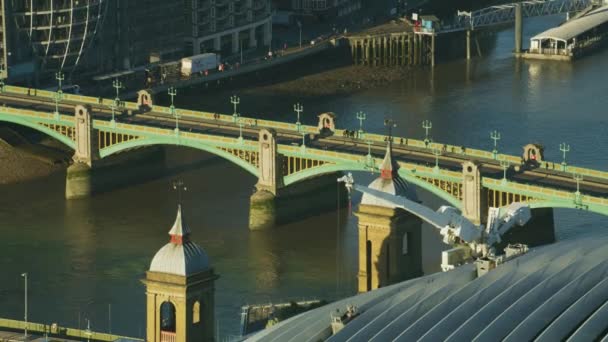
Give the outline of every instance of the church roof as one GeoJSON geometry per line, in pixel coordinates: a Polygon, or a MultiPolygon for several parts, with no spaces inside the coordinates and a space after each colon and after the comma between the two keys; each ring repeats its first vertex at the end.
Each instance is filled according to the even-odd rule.
{"type": "MultiPolygon", "coordinates": [[[[387,144],[386,152],[383,160],[380,166],[381,175],[368,186],[372,189],[377,190],[390,194],[405,197],[411,200],[417,201],[416,189],[414,185],[409,184],[398,175],[399,166],[393,157],[391,144],[390,140],[387,144]]],[[[361,204],[366,205],[373,205],[393,208],[394,205],[372,195],[364,194],[362,197],[361,204]]]]}
{"type": "Polygon", "coordinates": [[[153,272],[165,273],[186,276],[210,269],[209,258],[202,248],[190,240],[190,231],[182,217],[181,205],[178,208],[176,219],[174,224],[169,232],[170,237],[170,242],[164,246],[157,252],[152,261],[149,270],[153,272]]]}

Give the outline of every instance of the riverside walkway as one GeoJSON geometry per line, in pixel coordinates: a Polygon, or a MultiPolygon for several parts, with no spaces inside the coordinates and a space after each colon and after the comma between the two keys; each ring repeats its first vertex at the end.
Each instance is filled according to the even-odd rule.
{"type": "Polygon", "coordinates": [[[104,342],[142,342],[145,340],[128,337],[104,333],[83,329],[77,329],[62,327],[55,324],[44,324],[14,320],[0,318],[0,341],[5,342],[21,341],[38,342],[46,341],[69,342],[81,341],[104,342]],[[24,332],[25,327],[29,331],[26,339],[24,332]]]}

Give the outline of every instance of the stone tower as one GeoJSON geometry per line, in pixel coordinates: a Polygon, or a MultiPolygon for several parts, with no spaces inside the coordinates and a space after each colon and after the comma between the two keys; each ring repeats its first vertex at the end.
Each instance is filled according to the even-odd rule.
{"type": "Polygon", "coordinates": [[[154,257],[143,281],[146,287],[147,306],[146,310],[147,335],[146,342],[176,342],[213,341],[215,332],[214,297],[214,281],[220,277],[215,274],[210,265],[209,259],[204,250],[190,240],[190,231],[183,221],[181,207],[179,205],[175,222],[169,233],[170,237],[170,242],[160,249],[154,257]]]}
{"type": "MultiPolygon", "coordinates": [[[[358,211],[359,255],[358,292],[365,292],[422,275],[421,239],[421,219],[400,209],[396,209],[393,205],[383,200],[368,194],[364,194],[358,211]]],[[[370,184],[370,188],[394,195],[406,197],[412,200],[417,200],[416,191],[413,185],[406,183],[398,174],[398,164],[392,159],[392,148],[389,140],[384,160],[381,165],[381,175],[370,184]]]]}

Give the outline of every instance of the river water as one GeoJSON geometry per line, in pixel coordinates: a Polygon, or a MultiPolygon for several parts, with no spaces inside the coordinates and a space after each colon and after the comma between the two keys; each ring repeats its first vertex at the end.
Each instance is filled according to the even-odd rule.
{"type": "MultiPolygon", "coordinates": [[[[64,174],[55,174],[44,180],[0,187],[0,317],[23,319],[23,272],[29,272],[29,320],[84,328],[88,318],[94,330],[110,330],[108,312],[111,307],[112,333],[141,337],[145,334],[144,288],[140,281],[155,252],[168,241],[167,233],[175,218],[176,198],[169,185],[172,178],[181,177],[190,189],[183,196],[186,220],[193,231],[193,239],[206,250],[220,278],[216,285],[216,311],[222,338],[238,333],[240,306],[244,304],[310,298],[330,299],[354,293],[357,249],[356,219],[347,213],[330,213],[277,228],[270,232],[248,232],[248,203],[255,181],[248,173],[228,163],[195,151],[170,148],[168,164],[208,159],[202,165],[174,176],[106,193],[87,200],[64,201],[64,174]]],[[[383,132],[382,120],[389,115],[398,123],[397,134],[420,138],[423,134],[420,121],[427,119],[433,122],[431,134],[435,140],[452,144],[491,149],[490,130],[500,130],[499,150],[520,155],[522,146],[530,142],[542,142],[546,147],[546,158],[559,161],[561,157],[558,146],[562,142],[570,143],[569,161],[574,164],[607,170],[608,126],[605,77],[608,69],[608,49],[573,63],[519,62],[510,57],[513,44],[513,30],[505,30],[496,35],[496,48],[470,63],[456,61],[438,65],[434,70],[417,70],[402,81],[348,95],[313,99],[242,89],[243,113],[264,113],[263,117],[293,121],[291,106],[295,101],[304,101],[306,123],[314,123],[313,113],[332,111],[338,113],[341,127],[357,128],[354,112],[365,111],[369,117],[365,124],[368,131],[383,132]]],[[[590,230],[604,228],[605,218],[573,210],[555,210],[558,239],[590,230]]],[[[190,107],[230,113],[229,93],[196,91],[184,97],[190,107]]],[[[424,269],[426,273],[437,271],[442,247],[435,233],[426,227],[424,238],[424,269]]],[[[560,22],[559,16],[526,21],[526,38],[560,22]]],[[[440,202],[421,192],[422,201],[434,208],[440,202]]],[[[356,175],[359,181],[372,181],[373,175],[356,175]]]]}

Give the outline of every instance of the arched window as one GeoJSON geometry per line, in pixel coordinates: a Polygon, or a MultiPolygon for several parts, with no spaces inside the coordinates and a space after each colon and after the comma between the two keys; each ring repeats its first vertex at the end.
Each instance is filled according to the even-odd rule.
{"type": "Polygon", "coordinates": [[[167,301],[162,303],[160,309],[161,331],[166,332],[170,332],[175,333],[176,329],[175,308],[173,304],[167,301]]]}
{"type": "Polygon", "coordinates": [[[195,324],[200,322],[200,305],[199,301],[196,301],[193,306],[193,324],[195,324]]]}

